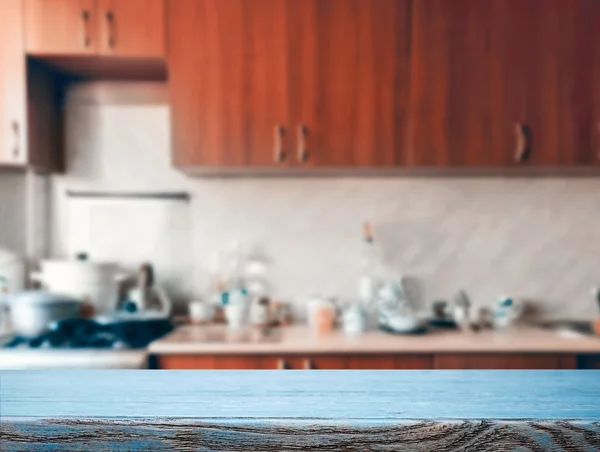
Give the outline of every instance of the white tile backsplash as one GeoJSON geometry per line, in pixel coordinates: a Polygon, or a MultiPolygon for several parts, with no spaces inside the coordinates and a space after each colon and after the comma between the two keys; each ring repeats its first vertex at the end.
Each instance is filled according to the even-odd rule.
{"type": "MultiPolygon", "coordinates": [[[[165,233],[177,246],[183,260],[192,262],[175,281],[190,280],[190,294],[200,295],[206,284],[207,267],[213,254],[236,240],[258,246],[270,259],[275,296],[294,301],[300,310],[302,301],[312,293],[354,298],[356,291],[362,222],[372,220],[377,238],[384,244],[387,258],[398,272],[422,279],[426,300],[450,296],[463,287],[477,304],[490,303],[495,296],[503,294],[540,300],[548,317],[591,318],[598,311],[589,293],[592,286],[600,283],[600,232],[595,222],[600,220],[600,179],[572,178],[539,179],[463,178],[347,178],[189,179],[170,167],[169,142],[169,114],[162,85],[89,83],[71,90],[66,110],[69,174],[53,178],[53,255],[63,256],[68,248],[66,189],[154,190],[188,190],[191,194],[189,236],[175,229],[165,233]]],[[[122,226],[120,215],[106,215],[101,222],[108,235],[122,226]]],[[[142,213],[136,221],[145,222],[142,213]]],[[[12,209],[3,202],[2,209],[12,209]]]]}

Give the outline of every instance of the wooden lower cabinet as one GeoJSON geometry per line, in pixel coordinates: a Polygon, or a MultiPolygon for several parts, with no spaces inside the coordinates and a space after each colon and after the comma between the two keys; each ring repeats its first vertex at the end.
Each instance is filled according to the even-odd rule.
{"type": "Polygon", "coordinates": [[[372,354],[368,355],[348,355],[348,369],[432,369],[432,355],[422,354],[390,355],[377,355],[372,354]]]}
{"type": "Polygon", "coordinates": [[[249,370],[272,369],[277,369],[280,360],[276,356],[250,355],[159,355],[156,360],[158,369],[203,369],[207,370],[211,369],[218,370],[249,370]]]}
{"type": "Polygon", "coordinates": [[[433,363],[435,369],[577,369],[577,358],[575,355],[547,354],[537,354],[439,354],[434,356],[433,363]]]}
{"type": "Polygon", "coordinates": [[[432,359],[431,355],[399,355],[375,354],[355,355],[349,354],[347,355],[325,356],[315,356],[302,359],[304,360],[301,368],[317,370],[338,369],[366,370],[387,369],[391,370],[398,369],[432,369],[432,359]]]}
{"type": "Polygon", "coordinates": [[[278,356],[274,355],[160,355],[156,357],[156,364],[159,369],[244,369],[321,370],[368,369],[432,369],[432,355],[409,354],[405,355],[369,354],[362,355],[344,354],[336,355],[313,355],[309,356],[297,355],[278,356]]]}
{"type": "Polygon", "coordinates": [[[293,355],[165,355],[154,356],[152,361],[155,367],[164,369],[266,370],[270,369],[293,370],[324,370],[427,369],[557,369],[600,368],[600,357],[596,355],[554,354],[534,353],[471,353],[453,354],[445,353],[441,354],[377,354],[293,355]]]}

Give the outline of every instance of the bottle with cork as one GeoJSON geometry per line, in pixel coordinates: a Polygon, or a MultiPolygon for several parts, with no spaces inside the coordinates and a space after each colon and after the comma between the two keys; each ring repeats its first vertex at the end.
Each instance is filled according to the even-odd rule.
{"type": "Polygon", "coordinates": [[[375,241],[372,226],[370,222],[365,222],[363,226],[363,242],[361,256],[361,270],[358,287],[360,301],[363,309],[367,315],[368,319],[368,326],[372,327],[376,325],[377,321],[376,303],[377,299],[377,294],[380,288],[381,282],[381,251],[378,245],[375,241]]]}

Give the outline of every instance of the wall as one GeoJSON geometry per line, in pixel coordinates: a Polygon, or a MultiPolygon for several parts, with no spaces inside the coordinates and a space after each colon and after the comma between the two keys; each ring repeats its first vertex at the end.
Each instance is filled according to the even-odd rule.
{"type": "Polygon", "coordinates": [[[24,227],[26,214],[25,203],[26,189],[26,179],[24,174],[16,172],[4,172],[0,174],[0,248],[9,250],[16,253],[24,254],[26,250],[26,236],[24,227]]]}
{"type": "MultiPolygon", "coordinates": [[[[354,297],[358,272],[362,221],[372,220],[377,237],[384,246],[388,260],[396,271],[421,279],[426,300],[449,297],[463,287],[476,304],[490,303],[498,294],[538,300],[546,317],[587,319],[597,314],[597,307],[590,294],[591,287],[600,283],[600,208],[600,179],[404,178],[358,178],[188,179],[169,167],[169,114],[162,85],[86,84],[71,91],[67,108],[67,128],[68,176],[54,178],[54,255],[65,255],[66,245],[64,191],[69,188],[151,189],[189,190],[193,197],[189,207],[191,239],[182,249],[181,257],[192,262],[178,281],[191,281],[182,294],[202,294],[207,284],[207,275],[214,253],[236,241],[257,246],[270,260],[274,295],[296,302],[297,310],[310,293],[354,297]]],[[[182,233],[176,232],[168,238],[175,242],[182,233]]]]}

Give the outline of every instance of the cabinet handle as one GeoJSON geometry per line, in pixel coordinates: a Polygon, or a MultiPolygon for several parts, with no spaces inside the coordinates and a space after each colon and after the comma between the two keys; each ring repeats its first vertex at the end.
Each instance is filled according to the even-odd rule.
{"type": "Polygon", "coordinates": [[[596,138],[597,148],[597,159],[600,160],[600,123],[599,121],[596,125],[596,134],[597,140],[596,138]]]}
{"type": "Polygon", "coordinates": [[[303,163],[307,161],[308,155],[306,149],[306,140],[307,130],[306,126],[300,124],[298,127],[298,153],[297,157],[299,162],[303,163]]]}
{"type": "Polygon", "coordinates": [[[105,16],[107,21],[108,35],[108,45],[111,49],[115,47],[115,17],[113,12],[111,11],[107,11],[105,16]]]}
{"type": "Polygon", "coordinates": [[[316,369],[316,367],[312,361],[313,360],[307,359],[305,359],[304,362],[303,368],[306,370],[312,370],[316,369]]]}
{"type": "Polygon", "coordinates": [[[274,153],[274,158],[276,163],[280,163],[284,161],[286,156],[283,147],[283,137],[285,132],[284,128],[280,123],[275,126],[274,132],[275,136],[274,140],[275,144],[274,153]]]}
{"type": "Polygon", "coordinates": [[[530,152],[531,130],[527,125],[520,123],[516,125],[515,133],[516,132],[517,141],[515,157],[516,162],[523,162],[527,160],[530,156],[530,152]]]}
{"type": "Polygon", "coordinates": [[[13,158],[16,159],[19,157],[20,153],[20,142],[19,125],[18,121],[14,120],[13,122],[12,120],[12,127],[15,139],[15,145],[12,152],[13,158]]]}
{"type": "Polygon", "coordinates": [[[84,47],[88,47],[91,45],[91,41],[89,33],[89,27],[90,13],[87,9],[82,11],[82,15],[83,37],[83,41],[84,47]]]}
{"type": "Polygon", "coordinates": [[[279,359],[278,362],[277,368],[280,370],[287,370],[291,369],[291,366],[283,359],[279,359]]]}

